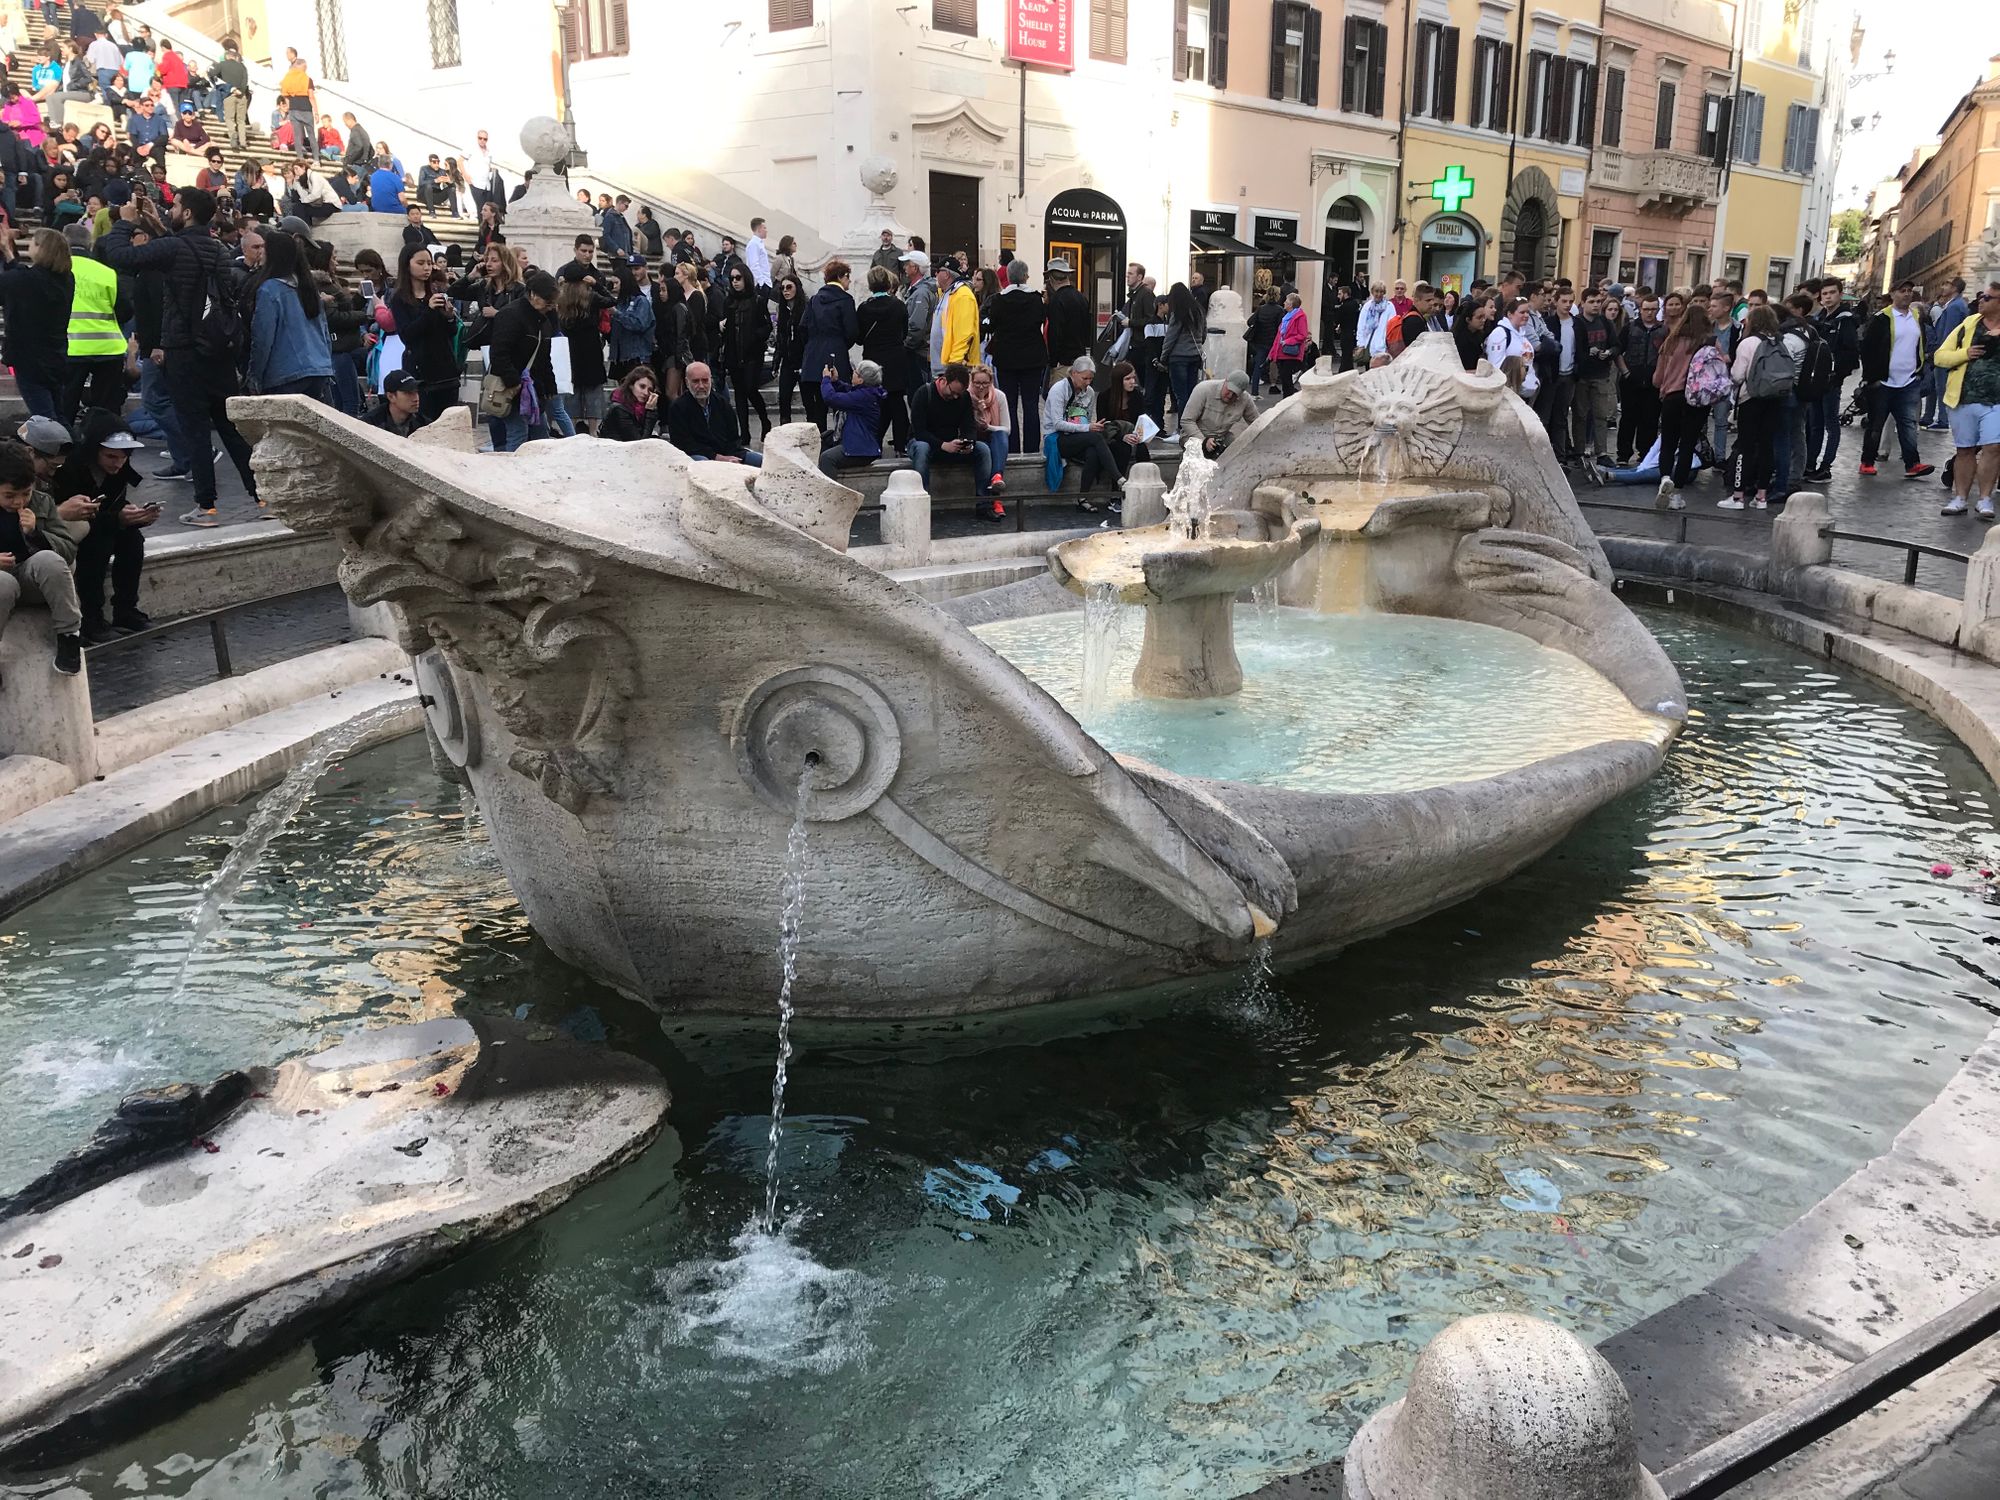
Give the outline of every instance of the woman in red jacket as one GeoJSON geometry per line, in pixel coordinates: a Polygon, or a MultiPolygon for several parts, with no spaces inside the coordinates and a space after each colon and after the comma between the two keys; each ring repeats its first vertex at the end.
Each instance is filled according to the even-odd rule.
{"type": "Polygon", "coordinates": [[[1285,310],[1269,352],[1269,359],[1274,370],[1281,396],[1288,397],[1294,393],[1296,377],[1302,370],[1310,337],[1309,319],[1303,311],[1301,295],[1295,291],[1285,297],[1285,310]]]}

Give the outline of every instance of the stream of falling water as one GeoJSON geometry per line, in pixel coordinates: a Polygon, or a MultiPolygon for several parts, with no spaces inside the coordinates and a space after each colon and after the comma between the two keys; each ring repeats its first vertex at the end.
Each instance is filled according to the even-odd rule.
{"type": "Polygon", "coordinates": [[[1111,675],[1120,642],[1123,622],[1123,607],[1112,584],[1101,582],[1087,584],[1084,603],[1085,623],[1080,703],[1085,714],[1103,707],[1109,696],[1111,675]]]}
{"type": "Polygon", "coordinates": [[[1267,626],[1277,618],[1279,607],[1278,578],[1274,575],[1253,586],[1252,593],[1260,624],[1267,626]]]}
{"type": "Polygon", "coordinates": [[[780,922],[781,983],[778,998],[779,1020],[777,1057],[772,1088],[772,1108],[767,1155],[765,1200],[761,1226],[766,1236],[776,1232],[780,1153],[784,1100],[791,1054],[790,1032],[794,1009],[792,997],[796,979],[803,909],[807,816],[812,781],[817,767],[815,758],[802,773],[795,800],[795,816],[788,835],[781,887],[783,898],[780,922]]]}
{"type": "Polygon", "coordinates": [[[244,831],[186,919],[188,937],[166,1004],[148,1025],[149,1035],[163,1016],[171,1014],[185,991],[194,959],[206,949],[222,921],[224,910],[259,864],[274,838],[292,821],[331,762],[364,741],[375,729],[407,712],[408,704],[401,701],[382,705],[326,732],[273,790],[264,796],[244,827],[244,831]]]}

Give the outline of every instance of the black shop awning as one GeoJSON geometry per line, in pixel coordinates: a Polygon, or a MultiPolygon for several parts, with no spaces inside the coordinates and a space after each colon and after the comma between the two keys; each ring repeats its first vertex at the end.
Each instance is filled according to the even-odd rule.
{"type": "Polygon", "coordinates": [[[1319,261],[1327,259],[1325,255],[1295,242],[1280,242],[1261,246],[1255,253],[1261,258],[1288,257],[1296,261],[1319,261]]]}
{"type": "Polygon", "coordinates": [[[1230,235],[1214,231],[1193,231],[1191,235],[1192,244],[1206,251],[1232,255],[1258,255],[1256,248],[1230,235]]]}

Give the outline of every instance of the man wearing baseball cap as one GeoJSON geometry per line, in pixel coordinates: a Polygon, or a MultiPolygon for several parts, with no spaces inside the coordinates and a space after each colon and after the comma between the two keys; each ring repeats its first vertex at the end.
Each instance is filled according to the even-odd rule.
{"type": "Polygon", "coordinates": [[[144,529],[158,519],[159,504],[146,505],[129,497],[130,488],[144,481],[130,457],[145,447],[116,414],[93,410],[85,414],[78,442],[53,479],[53,493],[97,501],[98,517],[78,548],[75,564],[76,587],[82,615],[81,633],[85,641],[99,645],[116,633],[145,629],[152,621],[138,606],[139,584],[144,561],[144,529]],[[108,566],[112,576],[112,620],[107,624],[103,617],[104,574],[108,566]]]}
{"type": "Polygon", "coordinates": [[[78,546],[44,495],[36,493],[35,470],[29,453],[17,444],[0,444],[0,629],[4,627],[17,602],[41,603],[47,607],[54,639],[56,671],[73,676],[81,670],[80,607],[70,565],[78,546]]]}
{"type": "Polygon", "coordinates": [[[72,447],[69,429],[53,418],[32,415],[18,431],[19,440],[28,448],[35,471],[37,496],[48,500],[76,543],[80,544],[88,536],[99,509],[98,502],[86,496],[74,496],[57,501],[53,481],[69,455],[72,447]]]}
{"type": "Polygon", "coordinates": [[[395,370],[385,377],[382,384],[383,396],[362,419],[367,424],[393,435],[406,438],[425,425],[420,412],[421,388],[413,376],[405,370],[395,370]]]}
{"type": "Polygon", "coordinates": [[[905,283],[901,293],[908,321],[904,342],[909,365],[906,377],[912,391],[929,379],[932,353],[931,331],[938,300],[938,289],[931,277],[930,259],[923,250],[911,249],[898,257],[904,271],[905,283]]]}

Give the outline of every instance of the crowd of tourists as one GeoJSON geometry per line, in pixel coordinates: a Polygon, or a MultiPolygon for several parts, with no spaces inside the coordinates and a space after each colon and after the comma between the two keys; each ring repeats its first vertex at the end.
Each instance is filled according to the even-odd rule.
{"type": "Polygon", "coordinates": [[[1400,281],[1367,287],[1331,286],[1321,328],[1337,369],[1386,363],[1425,331],[1450,334],[1468,370],[1483,358],[1534,406],[1560,459],[1592,480],[1657,481],[1660,504],[1684,509],[1684,491],[1701,470],[1724,476],[1716,502],[1720,509],[1768,509],[1803,486],[1830,481],[1844,419],[1860,421],[1860,477],[1879,475],[1886,426],[1893,420],[1903,475],[1914,480],[1936,472],[1917,450],[1918,429],[1953,432],[1952,493],[1942,513],[1993,520],[2000,465],[2000,288],[1989,288],[1973,306],[1959,278],[1936,290],[1929,302],[1906,280],[1878,297],[1856,300],[1837,278],[1811,278],[1781,300],[1728,281],[1664,292],[1595,280],[1580,291],[1567,279],[1530,283],[1517,271],[1495,283],[1476,282],[1463,294],[1400,281]],[[1842,406],[1846,382],[1860,372],[1851,406],[1842,406]]]}

